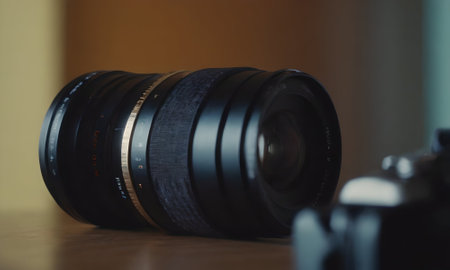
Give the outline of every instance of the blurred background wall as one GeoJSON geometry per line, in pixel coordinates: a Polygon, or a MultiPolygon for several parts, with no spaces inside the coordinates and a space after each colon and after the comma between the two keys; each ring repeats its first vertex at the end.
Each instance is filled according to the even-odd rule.
{"type": "Polygon", "coordinates": [[[62,84],[63,66],[62,59],[63,43],[61,28],[63,19],[61,2],[54,0],[0,0],[0,121],[1,125],[0,136],[0,211],[14,211],[26,209],[33,210],[46,210],[53,204],[40,176],[38,160],[38,148],[39,132],[43,117],[56,91],[62,84]]]}
{"type": "Polygon", "coordinates": [[[57,91],[72,78],[87,71],[102,69],[116,69],[137,72],[162,72],[181,69],[191,70],[208,67],[249,66],[270,70],[285,68],[297,68],[313,75],[325,85],[335,103],[341,123],[343,143],[343,158],[341,184],[345,180],[378,168],[381,157],[390,154],[397,154],[423,147],[428,140],[432,128],[440,124],[450,124],[447,117],[442,117],[448,99],[450,62],[448,50],[450,41],[449,2],[442,0],[379,0],[306,1],[282,0],[233,0],[223,1],[185,0],[155,1],[133,0],[65,0],[0,0],[0,84],[1,116],[0,209],[34,209],[49,208],[49,198],[40,176],[37,154],[39,130],[46,109],[57,91]]]}

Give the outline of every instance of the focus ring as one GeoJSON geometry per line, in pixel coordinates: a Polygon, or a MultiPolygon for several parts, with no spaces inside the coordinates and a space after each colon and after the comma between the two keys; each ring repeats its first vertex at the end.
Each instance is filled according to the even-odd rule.
{"type": "Polygon", "coordinates": [[[217,82],[238,70],[234,69],[205,69],[193,73],[185,78],[175,86],[157,115],[151,135],[149,149],[150,165],[154,187],[163,207],[174,223],[181,227],[185,232],[204,235],[222,235],[207,220],[194,195],[190,178],[189,161],[189,150],[190,136],[196,115],[201,103],[208,92],[217,82]]]}

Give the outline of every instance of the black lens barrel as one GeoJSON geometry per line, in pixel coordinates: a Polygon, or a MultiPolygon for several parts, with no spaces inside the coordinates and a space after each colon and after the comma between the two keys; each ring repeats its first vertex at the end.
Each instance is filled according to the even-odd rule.
{"type": "Polygon", "coordinates": [[[76,219],[105,227],[130,228],[152,225],[173,233],[192,234],[210,236],[281,236],[289,233],[293,216],[301,207],[327,204],[332,197],[338,179],[341,155],[340,133],[336,112],[326,91],[316,80],[304,73],[293,70],[270,72],[249,68],[225,68],[163,74],[136,74],[118,71],[88,73],[77,78],[64,87],[55,99],[46,115],[41,132],[39,155],[43,178],[50,192],[59,206],[76,219]],[[262,162],[261,158],[267,158],[269,163],[262,162]]]}

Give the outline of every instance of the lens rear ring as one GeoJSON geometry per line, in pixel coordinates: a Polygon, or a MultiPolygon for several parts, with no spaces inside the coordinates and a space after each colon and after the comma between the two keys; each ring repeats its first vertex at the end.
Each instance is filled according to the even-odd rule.
{"type": "Polygon", "coordinates": [[[84,219],[74,208],[71,201],[67,199],[67,192],[64,183],[60,182],[61,174],[58,161],[59,155],[58,143],[60,139],[60,130],[64,119],[71,102],[78,94],[80,88],[102,75],[102,72],[92,72],[80,76],[72,81],[66,86],[60,92],[54,100],[51,105],[45,116],[40,135],[39,156],[41,170],[45,183],[51,194],[59,206],[75,218],[83,222],[84,219]]]}

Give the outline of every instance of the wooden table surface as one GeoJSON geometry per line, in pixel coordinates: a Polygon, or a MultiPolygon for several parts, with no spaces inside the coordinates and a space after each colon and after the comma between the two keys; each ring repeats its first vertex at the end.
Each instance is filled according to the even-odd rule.
{"type": "Polygon", "coordinates": [[[65,269],[87,270],[92,269],[243,269],[293,269],[292,247],[289,239],[266,239],[254,241],[205,238],[201,237],[171,236],[154,230],[136,231],[128,231],[100,229],[93,226],[76,222],[59,211],[54,211],[58,213],[14,212],[0,213],[0,270],[65,269]]]}

